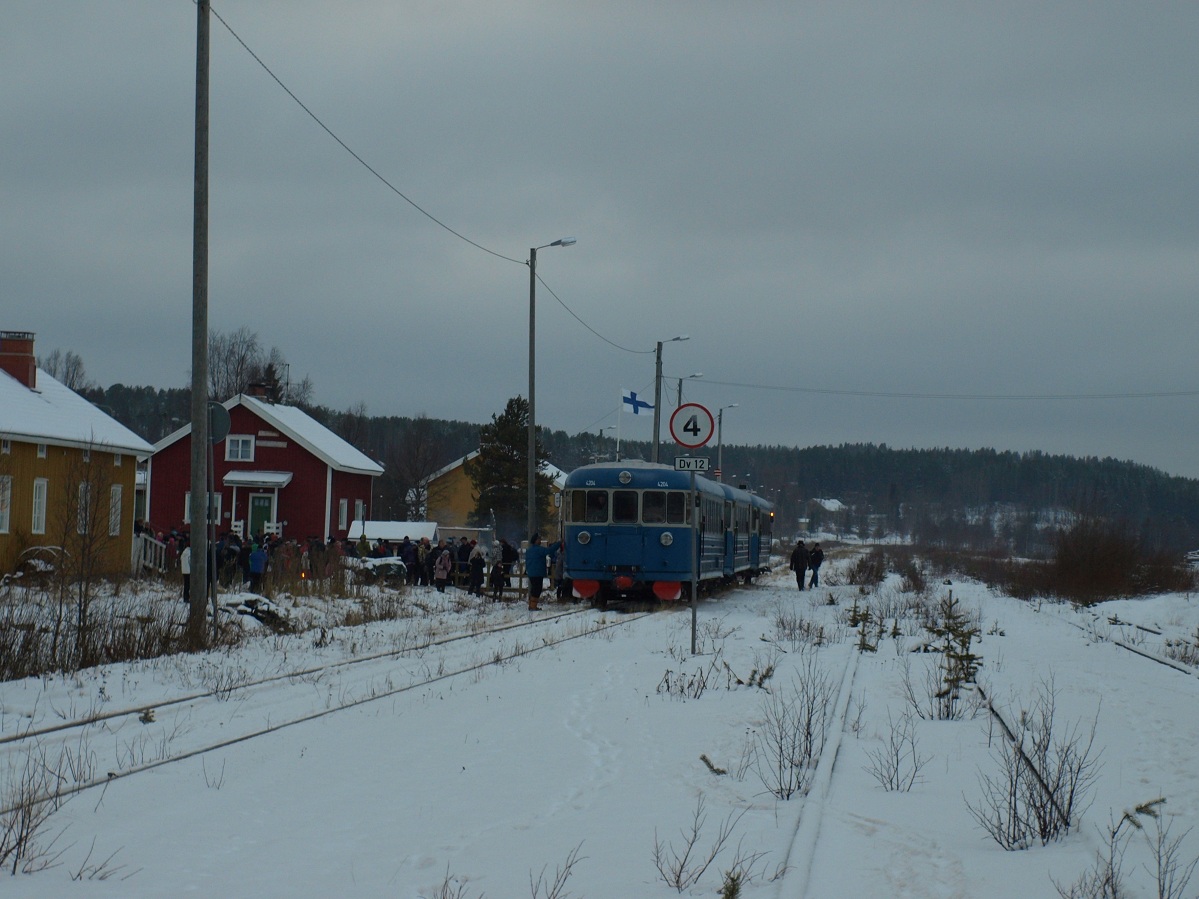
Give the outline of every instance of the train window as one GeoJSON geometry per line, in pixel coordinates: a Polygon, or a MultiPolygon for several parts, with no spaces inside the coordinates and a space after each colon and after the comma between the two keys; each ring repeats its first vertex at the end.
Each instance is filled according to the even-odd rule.
{"type": "Polygon", "coordinates": [[[647,491],[643,494],[642,505],[642,522],[648,524],[658,524],[665,523],[667,519],[667,494],[663,491],[647,491]]]}
{"type": "Polygon", "coordinates": [[[613,492],[612,507],[612,522],[627,523],[635,523],[638,519],[638,492],[629,490],[617,490],[613,492]]]}
{"type": "Polygon", "coordinates": [[[609,499],[607,490],[592,490],[586,492],[586,506],[583,521],[590,523],[605,523],[608,519],[608,507],[609,499]]]}
{"type": "Polygon", "coordinates": [[[688,524],[687,507],[688,494],[677,491],[667,494],[667,522],[673,524],[688,524]]]}

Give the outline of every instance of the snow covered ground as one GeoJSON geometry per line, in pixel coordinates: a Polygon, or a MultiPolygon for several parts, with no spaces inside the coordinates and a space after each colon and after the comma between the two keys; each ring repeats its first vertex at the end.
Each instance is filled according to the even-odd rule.
{"type": "MultiPolygon", "coordinates": [[[[910,719],[919,765],[910,790],[884,790],[878,761],[911,706],[903,683],[918,684],[934,656],[910,651],[927,637],[917,619],[901,613],[873,652],[857,651],[858,632],[845,623],[853,603],[895,615],[913,598],[891,581],[869,597],[844,584],[800,593],[785,570],[698,606],[698,654],[691,655],[691,610],[680,606],[648,615],[549,604],[539,613],[420,590],[411,593],[413,617],[333,632],[261,637],[234,651],[159,660],[0,686],[0,798],[8,799],[31,754],[73,783],[98,783],[71,796],[47,821],[38,839],[54,867],[3,879],[5,896],[358,896],[620,899],[679,895],[659,869],[692,875],[716,847],[720,853],[683,895],[717,895],[725,872],[740,866],[749,876],[742,897],[1054,897],[1091,867],[1111,824],[1136,804],[1160,797],[1174,839],[1199,822],[1198,681],[1194,673],[1156,663],[1167,639],[1196,639],[1199,611],[1194,597],[1178,595],[1106,604],[1089,611],[1012,600],[971,583],[937,584],[929,602],[953,592],[981,628],[979,681],[1010,723],[1052,682],[1057,727],[1087,734],[1095,723],[1096,777],[1081,825],[1060,841],[1011,853],[998,847],[969,811],[982,798],[981,775],[997,776],[1002,731],[985,711],[953,721],[910,719]],[[831,724],[807,794],[780,800],[769,737],[782,700],[818,682],[831,724]],[[32,741],[15,735],[123,710],[82,730],[47,731],[32,741]],[[818,647],[807,641],[819,627],[825,638],[818,647]]],[[[1123,856],[1129,896],[1157,896],[1146,835],[1134,832],[1123,856]]],[[[1182,841],[1184,861],[1199,856],[1199,833],[1182,841]]],[[[822,573],[831,584],[845,580],[835,561],[822,573]]]]}

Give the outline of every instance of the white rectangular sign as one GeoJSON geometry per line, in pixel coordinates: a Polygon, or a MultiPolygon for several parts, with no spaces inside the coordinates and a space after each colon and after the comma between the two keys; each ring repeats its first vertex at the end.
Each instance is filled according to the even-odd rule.
{"type": "Polygon", "coordinates": [[[708,472],[710,459],[706,457],[675,457],[675,470],[682,471],[708,472]]]}

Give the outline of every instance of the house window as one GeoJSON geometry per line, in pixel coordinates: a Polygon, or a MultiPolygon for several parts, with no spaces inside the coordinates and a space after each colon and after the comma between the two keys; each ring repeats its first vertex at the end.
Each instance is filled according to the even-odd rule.
{"type": "Polygon", "coordinates": [[[109,530],[109,535],[115,537],[120,535],[121,531],[122,503],[122,485],[112,485],[110,491],[109,530]]]}
{"type": "Polygon", "coordinates": [[[338,529],[345,530],[348,526],[348,499],[343,498],[339,500],[338,529]]]}
{"type": "Polygon", "coordinates": [[[226,438],[226,461],[241,461],[252,462],[254,458],[254,437],[249,435],[231,435],[226,438]]]}
{"type": "MultiPolygon", "coordinates": [[[[220,516],[222,505],[222,496],[220,492],[210,494],[209,523],[220,523],[220,516]]],[[[190,491],[185,493],[185,499],[184,522],[190,522],[191,518],[191,511],[190,507],[191,497],[190,491]]]]}
{"type": "Polygon", "coordinates": [[[91,505],[91,483],[82,481],[78,486],[77,527],[77,533],[82,535],[88,533],[90,529],[91,505]]]}
{"type": "Polygon", "coordinates": [[[123,458],[122,454],[118,453],[114,453],[113,457],[114,461],[114,467],[121,467],[123,458]]]}
{"type": "Polygon", "coordinates": [[[91,463],[91,453],[90,448],[84,448],[82,451],[82,459],[84,463],[91,463]]]}
{"type": "Polygon", "coordinates": [[[11,454],[11,440],[7,439],[2,439],[4,440],[0,440],[0,453],[5,454],[11,454]]]}
{"type": "Polygon", "coordinates": [[[33,534],[42,535],[46,533],[46,521],[48,482],[47,478],[38,478],[33,481],[32,524],[31,530],[33,534]]]}
{"type": "Polygon", "coordinates": [[[37,446],[37,457],[42,459],[47,458],[47,444],[39,443],[37,446]]]}
{"type": "Polygon", "coordinates": [[[11,491],[12,477],[9,475],[0,476],[0,534],[7,534],[10,530],[11,504],[11,491]]]}
{"type": "Polygon", "coordinates": [[[355,519],[361,521],[365,521],[365,501],[359,499],[355,501],[355,519]]]}

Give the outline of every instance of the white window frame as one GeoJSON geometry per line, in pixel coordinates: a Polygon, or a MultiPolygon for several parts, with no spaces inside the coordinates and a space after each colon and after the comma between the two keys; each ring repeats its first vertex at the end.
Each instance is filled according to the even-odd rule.
{"type": "Polygon", "coordinates": [[[226,437],[225,446],[225,461],[253,462],[255,455],[255,435],[231,434],[226,437]]]}
{"type": "MultiPolygon", "coordinates": [[[[221,521],[222,502],[223,494],[219,491],[210,494],[210,516],[209,523],[214,523],[219,525],[221,521]]],[[[186,523],[191,521],[191,511],[190,507],[191,491],[185,492],[185,506],[183,519],[186,523]]]]}
{"type": "Polygon", "coordinates": [[[2,439],[0,442],[0,454],[11,454],[11,439],[2,439]]]}
{"type": "Polygon", "coordinates": [[[114,467],[121,467],[123,463],[123,455],[119,453],[113,453],[114,467]]]}
{"type": "Polygon", "coordinates": [[[110,490],[109,531],[109,536],[116,537],[120,535],[121,531],[122,509],[122,485],[111,485],[110,490]]]}
{"type": "Polygon", "coordinates": [[[348,498],[341,498],[339,501],[338,516],[338,529],[343,530],[348,529],[348,521],[349,503],[348,498]]]}
{"type": "Polygon", "coordinates": [[[10,532],[11,518],[12,480],[12,475],[0,475],[0,534],[6,534],[10,532]]]}
{"type": "Polygon", "coordinates": [[[37,458],[43,459],[47,458],[48,454],[48,448],[47,444],[43,443],[39,443],[37,446],[37,458]]]}
{"type": "Polygon", "coordinates": [[[46,522],[48,491],[48,478],[35,478],[33,482],[32,503],[32,512],[31,533],[37,535],[44,535],[46,531],[46,522]]]}
{"type": "Polygon", "coordinates": [[[365,507],[366,509],[365,501],[361,499],[356,499],[354,504],[355,514],[355,520],[365,521],[365,507]]]}

